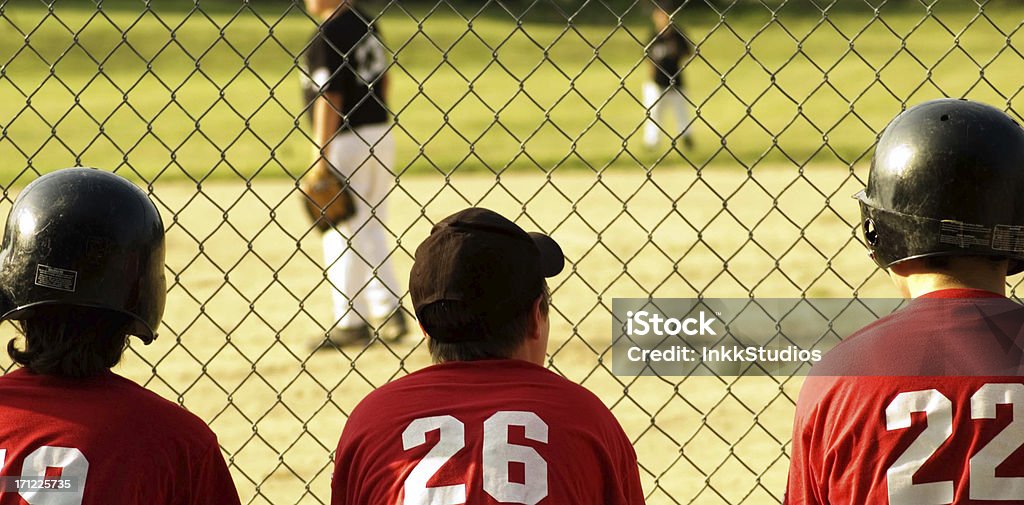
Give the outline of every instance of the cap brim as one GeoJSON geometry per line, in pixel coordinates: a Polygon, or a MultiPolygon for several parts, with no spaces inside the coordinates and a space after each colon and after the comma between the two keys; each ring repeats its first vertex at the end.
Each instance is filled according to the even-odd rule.
{"type": "Polygon", "coordinates": [[[530,236],[540,253],[541,272],[544,277],[552,277],[559,274],[563,269],[565,264],[564,255],[559,245],[550,237],[541,233],[535,232],[528,232],[530,236]]]}

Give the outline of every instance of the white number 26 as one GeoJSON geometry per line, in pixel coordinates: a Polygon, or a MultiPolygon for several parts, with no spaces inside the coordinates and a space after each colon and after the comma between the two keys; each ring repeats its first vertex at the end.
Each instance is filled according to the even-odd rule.
{"type": "MultiPolygon", "coordinates": [[[[501,411],[494,414],[484,422],[482,460],[483,490],[498,502],[531,505],[537,504],[548,495],[547,462],[531,447],[508,443],[509,426],[523,427],[527,439],[547,444],[548,436],[548,425],[533,412],[519,411],[501,411]],[[523,483],[510,482],[509,463],[523,464],[525,478],[523,483]]],[[[439,429],[439,440],[409,474],[404,483],[404,505],[458,505],[466,502],[466,483],[428,488],[426,483],[450,459],[465,447],[465,428],[463,423],[454,417],[446,415],[415,419],[403,432],[403,449],[408,450],[426,443],[426,434],[439,429]]]]}

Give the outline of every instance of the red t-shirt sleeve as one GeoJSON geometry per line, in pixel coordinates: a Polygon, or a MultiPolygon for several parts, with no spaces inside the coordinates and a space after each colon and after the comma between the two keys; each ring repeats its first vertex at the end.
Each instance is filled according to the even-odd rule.
{"type": "Polygon", "coordinates": [[[793,429],[790,467],[783,505],[814,505],[825,503],[820,494],[820,490],[818,474],[820,470],[813,467],[813,463],[821,460],[815,451],[823,442],[820,437],[822,419],[819,418],[819,399],[823,378],[809,376],[804,383],[797,403],[793,429]]]}
{"type": "Polygon", "coordinates": [[[354,459],[355,443],[352,439],[355,428],[361,421],[359,417],[362,405],[360,405],[351,413],[340,438],[336,449],[334,470],[331,482],[331,505],[355,503],[357,498],[354,494],[350,497],[350,493],[354,493],[358,490],[350,489],[350,479],[358,483],[358,478],[352,474],[356,471],[354,459]]]}
{"type": "Polygon", "coordinates": [[[331,482],[331,505],[342,505],[347,503],[347,498],[348,458],[345,448],[345,439],[343,434],[336,451],[335,462],[335,466],[331,482]]]}
{"type": "Polygon", "coordinates": [[[239,505],[240,501],[230,473],[222,456],[218,445],[215,441],[207,450],[202,458],[193,468],[191,479],[191,485],[192,495],[189,503],[195,505],[239,505]]]}
{"type": "Polygon", "coordinates": [[[620,427],[616,426],[620,434],[620,440],[617,460],[619,465],[615,472],[620,478],[609,480],[617,486],[614,500],[606,500],[607,503],[620,503],[624,505],[643,505],[645,500],[639,474],[639,470],[637,458],[635,451],[627,436],[622,432],[620,427]]]}

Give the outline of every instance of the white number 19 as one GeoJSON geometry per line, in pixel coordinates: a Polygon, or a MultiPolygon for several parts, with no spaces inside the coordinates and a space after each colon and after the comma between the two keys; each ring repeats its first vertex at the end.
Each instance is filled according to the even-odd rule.
{"type": "MultiPolygon", "coordinates": [[[[48,446],[41,446],[25,457],[20,476],[24,478],[44,478],[48,467],[61,468],[61,478],[74,479],[72,489],[55,492],[48,490],[23,490],[19,494],[29,505],[81,505],[83,500],[85,483],[89,467],[89,462],[81,451],[75,448],[48,446]]],[[[0,470],[6,465],[6,449],[0,449],[0,470]]]]}

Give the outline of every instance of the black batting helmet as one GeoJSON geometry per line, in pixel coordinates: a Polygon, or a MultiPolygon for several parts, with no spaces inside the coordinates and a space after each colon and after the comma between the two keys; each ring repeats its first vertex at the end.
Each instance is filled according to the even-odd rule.
{"type": "Polygon", "coordinates": [[[110,310],[131,316],[133,321],[128,333],[138,336],[147,344],[153,340],[163,313],[166,294],[164,271],[164,228],[158,211],[147,195],[131,182],[111,173],[85,168],[69,168],[42,176],[25,187],[13,204],[0,247],[0,319],[29,319],[35,307],[47,305],[73,305],[110,310]]]}
{"type": "Polygon", "coordinates": [[[1024,128],[999,109],[977,102],[955,99],[940,99],[923,103],[906,110],[891,121],[882,134],[875,149],[866,189],[854,196],[860,201],[863,235],[875,261],[882,269],[904,260],[934,256],[959,255],[997,256],[1010,259],[1009,274],[1024,271],[1024,128]]]}

